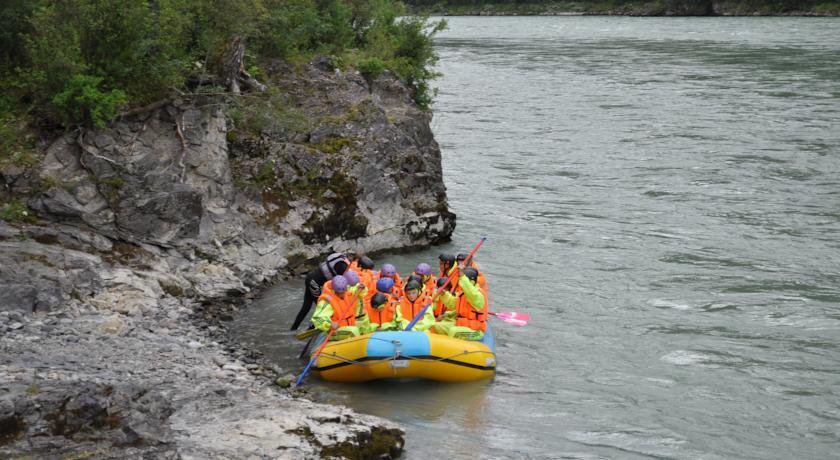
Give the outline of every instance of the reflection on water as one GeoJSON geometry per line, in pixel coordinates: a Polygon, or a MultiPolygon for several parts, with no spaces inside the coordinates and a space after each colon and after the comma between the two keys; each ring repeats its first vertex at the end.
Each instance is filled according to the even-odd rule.
{"type": "MultiPolygon", "coordinates": [[[[528,311],[533,318],[526,328],[496,327],[499,369],[494,381],[460,384],[380,382],[345,386],[311,380],[313,388],[337,402],[400,422],[408,428],[407,457],[506,458],[836,458],[840,441],[840,266],[837,262],[840,236],[840,19],[770,18],[456,17],[437,41],[443,74],[432,128],[443,149],[445,182],[459,224],[450,246],[386,257],[405,273],[421,260],[436,265],[437,253],[466,251],[483,235],[490,236],[477,258],[489,281],[495,311],[528,311]]],[[[301,345],[287,329],[299,306],[302,280],[279,284],[235,320],[237,329],[285,368],[297,371],[303,366],[296,358],[301,345]]]]}

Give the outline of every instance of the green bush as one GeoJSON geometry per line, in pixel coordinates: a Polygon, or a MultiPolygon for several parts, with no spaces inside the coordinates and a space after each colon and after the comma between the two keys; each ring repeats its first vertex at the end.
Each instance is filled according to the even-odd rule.
{"type": "Polygon", "coordinates": [[[17,200],[12,200],[3,205],[2,212],[0,216],[4,221],[11,222],[26,222],[30,223],[35,221],[35,217],[25,204],[17,200]]]}
{"type": "Polygon", "coordinates": [[[358,71],[367,78],[372,79],[376,79],[386,68],[385,62],[378,58],[374,57],[368,59],[364,59],[358,62],[357,67],[358,71]]]}
{"type": "Polygon", "coordinates": [[[127,103],[127,97],[124,91],[118,89],[106,91],[100,89],[103,78],[84,75],[75,75],[68,83],[64,89],[53,97],[52,102],[55,115],[67,125],[74,124],[90,124],[102,127],[117,114],[119,109],[127,103]]]}
{"type": "Polygon", "coordinates": [[[415,98],[422,107],[429,103],[428,80],[437,75],[429,69],[437,59],[431,47],[431,38],[440,23],[429,23],[426,19],[406,17],[402,4],[388,0],[168,0],[5,0],[0,15],[0,81],[19,112],[25,107],[33,117],[66,126],[79,123],[102,125],[123,105],[140,106],[172,95],[174,91],[184,91],[188,78],[214,72],[227,45],[234,36],[244,38],[247,49],[245,67],[257,76],[271,61],[307,59],[316,54],[330,54],[351,63],[363,56],[363,69],[373,74],[389,67],[415,88],[415,98]]]}

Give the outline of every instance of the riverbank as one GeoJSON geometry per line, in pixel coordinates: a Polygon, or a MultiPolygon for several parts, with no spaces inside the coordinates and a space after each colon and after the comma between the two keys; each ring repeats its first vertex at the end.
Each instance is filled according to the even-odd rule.
{"type": "Polygon", "coordinates": [[[572,16],[595,15],[652,16],[788,16],[829,17],[840,16],[840,2],[798,2],[794,4],[787,2],[772,3],[764,2],[715,1],[705,2],[639,1],[616,2],[612,1],[554,1],[521,3],[503,2],[478,2],[471,4],[425,1],[408,1],[415,12],[434,15],[451,16],[572,16]]]}
{"type": "Polygon", "coordinates": [[[238,303],[278,277],[301,270],[325,253],[363,246],[371,251],[428,245],[448,239],[454,227],[441,176],[440,152],[429,127],[431,115],[413,102],[410,89],[387,70],[374,77],[340,68],[329,58],[318,58],[306,65],[271,68],[269,92],[229,98],[199,93],[124,116],[107,127],[66,132],[44,143],[29,166],[4,165],[1,177],[14,206],[6,205],[0,232],[0,402],[0,456],[50,455],[112,457],[147,455],[164,457],[323,456],[337,455],[353,458],[400,455],[405,433],[398,425],[341,408],[314,403],[285,390],[297,369],[281,369],[260,361],[258,356],[226,339],[224,324],[238,303]]]}

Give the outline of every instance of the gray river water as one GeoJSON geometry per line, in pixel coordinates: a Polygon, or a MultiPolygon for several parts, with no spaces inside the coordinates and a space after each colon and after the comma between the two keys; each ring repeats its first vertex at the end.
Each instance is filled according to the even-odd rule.
{"type": "MultiPolygon", "coordinates": [[[[497,324],[498,376],[491,382],[451,385],[429,383],[340,385],[312,380],[310,384],[333,401],[401,422],[408,430],[406,458],[840,458],[840,19],[768,18],[457,17],[437,39],[441,73],[433,127],[441,148],[450,203],[459,220],[452,244],[426,251],[383,257],[405,271],[421,260],[433,263],[441,250],[468,250],[482,234],[490,237],[476,258],[486,273],[497,311],[526,311],[533,319],[524,329],[497,324]]],[[[302,281],[278,284],[234,321],[243,338],[266,351],[283,366],[298,372],[302,366],[295,358],[300,346],[287,331],[302,294],[302,281]]]]}

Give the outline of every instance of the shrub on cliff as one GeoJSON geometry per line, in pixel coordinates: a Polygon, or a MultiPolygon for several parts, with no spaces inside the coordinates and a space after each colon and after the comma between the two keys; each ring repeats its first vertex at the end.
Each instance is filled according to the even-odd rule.
{"type": "Polygon", "coordinates": [[[345,54],[380,60],[415,88],[415,98],[423,107],[430,101],[428,80],[437,75],[428,68],[436,62],[430,37],[439,28],[422,19],[399,17],[405,13],[401,4],[386,0],[220,0],[209,2],[198,0],[6,0],[0,11],[0,82],[16,102],[19,112],[24,107],[34,117],[62,126],[103,124],[122,106],[140,106],[168,96],[184,87],[190,77],[214,73],[228,44],[235,35],[247,43],[246,67],[258,72],[260,64],[269,60],[307,58],[317,53],[345,54]]]}

